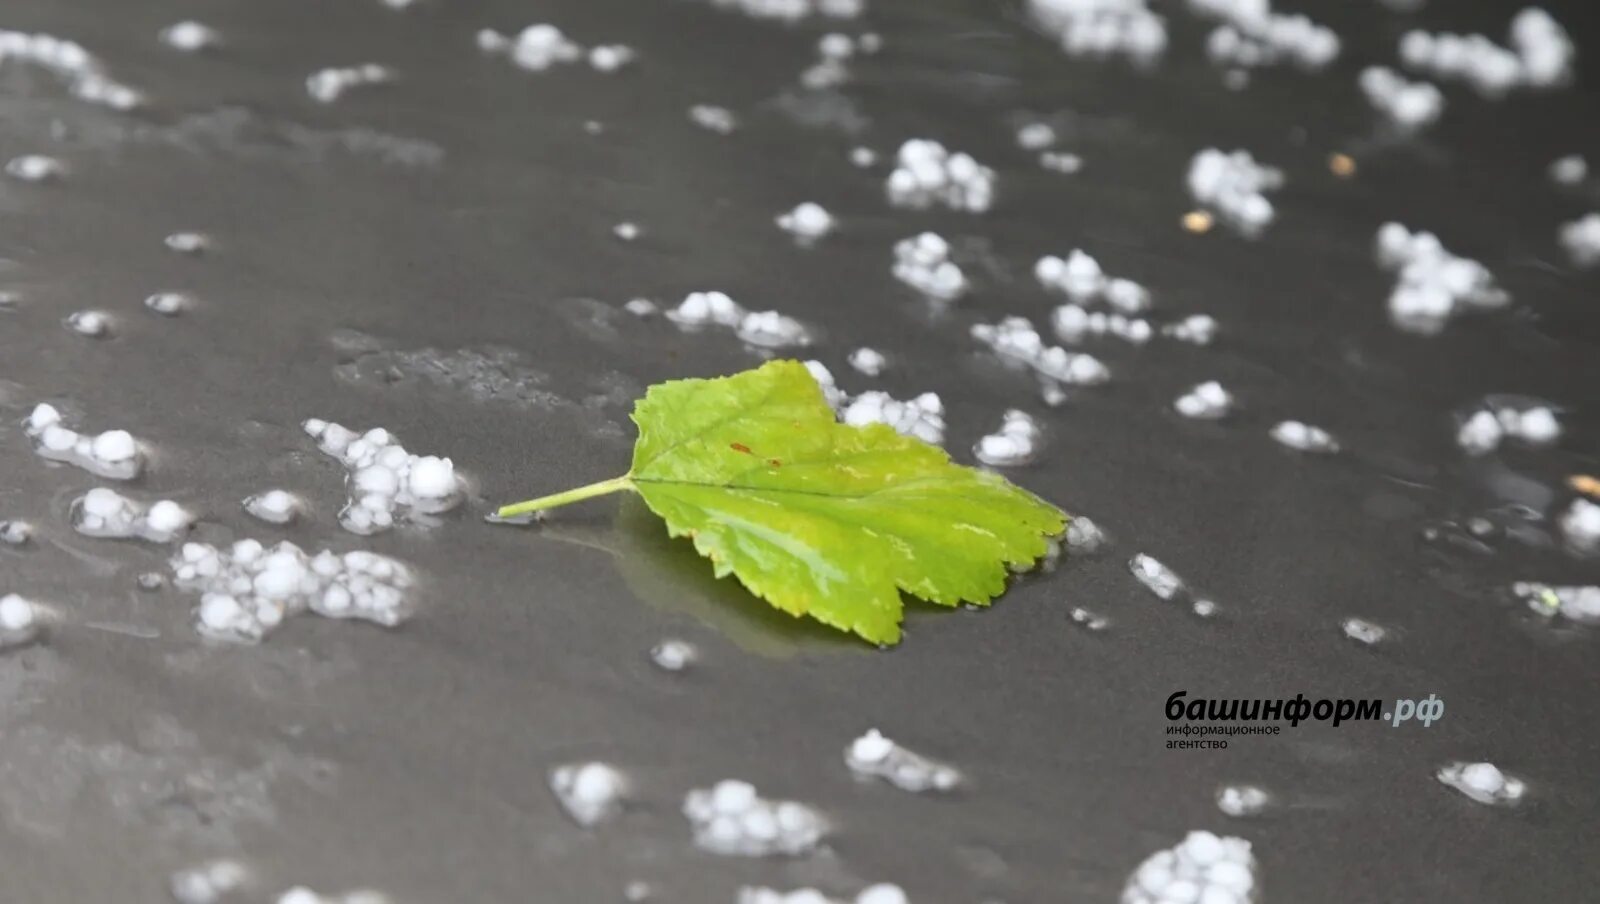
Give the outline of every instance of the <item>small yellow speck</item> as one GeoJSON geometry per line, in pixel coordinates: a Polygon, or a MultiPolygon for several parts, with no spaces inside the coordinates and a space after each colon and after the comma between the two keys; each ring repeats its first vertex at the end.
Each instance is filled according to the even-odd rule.
{"type": "Polygon", "coordinates": [[[1336,176],[1342,178],[1350,178],[1356,173],[1357,167],[1356,161],[1349,155],[1342,153],[1333,153],[1329,158],[1328,162],[1329,170],[1336,176]]]}
{"type": "Polygon", "coordinates": [[[1579,493],[1600,498],[1600,478],[1585,474],[1571,475],[1567,481],[1570,487],[1579,493]]]}
{"type": "Polygon", "coordinates": [[[1214,223],[1213,217],[1209,212],[1202,210],[1195,210],[1185,214],[1182,219],[1182,225],[1185,230],[1195,234],[1203,234],[1209,231],[1214,223]]]}

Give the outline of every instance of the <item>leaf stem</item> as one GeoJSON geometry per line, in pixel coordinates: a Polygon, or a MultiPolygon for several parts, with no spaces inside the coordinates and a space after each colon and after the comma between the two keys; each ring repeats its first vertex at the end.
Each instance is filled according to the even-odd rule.
{"type": "Polygon", "coordinates": [[[504,506],[496,512],[497,517],[507,518],[525,515],[595,497],[632,489],[634,485],[630,473],[619,477],[545,496],[504,506]]]}

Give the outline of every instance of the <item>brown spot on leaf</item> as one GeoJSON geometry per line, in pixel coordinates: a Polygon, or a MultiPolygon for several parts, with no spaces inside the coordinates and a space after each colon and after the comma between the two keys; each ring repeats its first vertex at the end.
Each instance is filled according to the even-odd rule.
{"type": "Polygon", "coordinates": [[[781,467],[781,460],[774,458],[770,459],[769,458],[767,463],[772,467],[777,468],[781,467]]]}
{"type": "Polygon", "coordinates": [[[753,454],[750,448],[742,443],[735,442],[730,444],[730,447],[735,451],[745,454],[753,454]]]}

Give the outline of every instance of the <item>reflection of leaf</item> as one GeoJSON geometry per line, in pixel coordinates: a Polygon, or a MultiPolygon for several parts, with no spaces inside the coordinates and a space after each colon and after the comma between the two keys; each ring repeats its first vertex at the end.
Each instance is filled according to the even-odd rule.
{"type": "Polygon", "coordinates": [[[787,658],[803,650],[811,653],[843,640],[843,636],[814,622],[798,621],[765,606],[752,606],[748,592],[732,581],[707,581],[704,562],[690,545],[672,538],[658,528],[659,521],[638,497],[623,498],[611,529],[592,524],[550,521],[541,526],[538,535],[604,552],[615,558],[620,575],[636,597],[660,611],[690,616],[726,636],[735,645],[751,654],[773,658],[787,658]]]}
{"type": "Polygon", "coordinates": [[[894,643],[900,638],[901,591],[944,605],[985,604],[1004,591],[1008,567],[1030,565],[1046,553],[1046,539],[1065,526],[1064,513],[995,475],[953,464],[941,450],[877,424],[857,428],[838,423],[810,372],[796,361],[774,361],[729,378],[672,381],[651,388],[632,414],[640,430],[630,471],[623,477],[501,509],[502,518],[524,514],[607,493],[633,489],[666,522],[671,536],[691,538],[698,552],[711,560],[717,577],[734,576],[748,589],[793,616],[807,615],[875,642],[894,643]]]}

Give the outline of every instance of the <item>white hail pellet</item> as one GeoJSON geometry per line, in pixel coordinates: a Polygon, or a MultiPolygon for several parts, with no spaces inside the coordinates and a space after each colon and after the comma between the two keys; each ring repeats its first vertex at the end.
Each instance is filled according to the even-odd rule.
{"type": "Polygon", "coordinates": [[[38,635],[40,613],[36,605],[14,592],[0,597],[0,651],[30,644],[38,635]]]}
{"type": "Polygon", "coordinates": [[[635,223],[629,222],[623,222],[614,226],[612,231],[617,238],[624,241],[632,241],[638,238],[641,232],[640,228],[635,223]]]}
{"type": "Polygon", "coordinates": [[[745,317],[747,312],[727,295],[721,291],[690,292],[679,305],[666,311],[665,316],[670,320],[681,325],[693,327],[715,325],[736,328],[745,317]]]}
{"type": "Polygon", "coordinates": [[[1559,234],[1559,239],[1575,266],[1586,268],[1600,265],[1600,212],[1593,212],[1579,219],[1562,225],[1559,234]]]}
{"type": "Polygon", "coordinates": [[[189,542],[169,561],[178,588],[201,595],[195,621],[198,632],[222,640],[251,643],[260,640],[291,616],[308,610],[329,618],[367,620],[390,628],[409,616],[411,609],[407,594],[414,582],[408,567],[395,559],[360,550],[339,555],[326,550],[311,556],[292,543],[282,542],[270,548],[253,539],[244,539],[224,548],[189,542]]]}
{"type": "Polygon", "coordinates": [[[1387,629],[1374,623],[1359,618],[1351,617],[1344,620],[1341,624],[1341,629],[1345,636],[1351,639],[1367,645],[1374,645],[1383,641],[1388,633],[1387,629]]]}
{"type": "Polygon", "coordinates": [[[1174,409],[1184,417],[1211,420],[1223,418],[1230,413],[1233,403],[1233,396],[1215,380],[1196,385],[1174,401],[1174,409]]]}
{"type": "Polygon", "coordinates": [[[869,148],[865,147],[856,147],[851,150],[849,157],[850,162],[856,167],[864,169],[875,165],[877,158],[876,152],[869,148]]]}
{"type": "Polygon", "coordinates": [[[320,450],[342,462],[347,471],[346,488],[349,499],[339,517],[341,525],[353,533],[367,535],[386,531],[402,520],[425,524],[430,516],[447,512],[461,503],[463,486],[449,458],[410,455],[388,431],[377,427],[360,435],[340,425],[318,419],[304,421],[303,430],[316,441],[320,450]]]}
{"type": "Polygon", "coordinates": [[[815,16],[838,19],[848,19],[858,17],[865,8],[866,0],[711,0],[714,6],[739,12],[756,19],[768,19],[792,22],[815,16]]]}
{"type": "Polygon", "coordinates": [[[1074,385],[1096,385],[1106,382],[1111,376],[1107,367],[1090,354],[1070,352],[1059,346],[1046,346],[1038,333],[1026,319],[1018,317],[1006,317],[996,324],[974,324],[970,330],[971,336],[1004,358],[1023,363],[1053,384],[1074,385]]]}
{"type": "Polygon", "coordinates": [[[562,765],[551,770],[548,780],[549,786],[563,808],[574,821],[587,829],[613,816],[622,809],[628,790],[628,781],[622,773],[607,763],[595,762],[562,765]]]}
{"type": "Polygon", "coordinates": [[[912,209],[924,209],[940,204],[957,211],[982,212],[989,209],[993,201],[996,175],[993,170],[980,164],[968,154],[949,152],[940,142],[924,139],[909,139],[902,144],[897,156],[897,165],[886,180],[886,190],[891,204],[912,209]]]}
{"type": "Polygon", "coordinates": [[[1336,440],[1324,430],[1315,426],[1292,420],[1286,420],[1275,425],[1270,432],[1271,437],[1280,444],[1296,450],[1309,453],[1330,454],[1338,452],[1340,448],[1336,440]]]}
{"type": "Polygon", "coordinates": [[[1421,231],[1413,233],[1400,223],[1390,222],[1381,226],[1376,235],[1376,256],[1380,266],[1398,272],[1397,282],[1389,298],[1390,319],[1400,328],[1424,334],[1438,333],[1451,316],[1464,309],[1493,310],[1509,305],[1510,296],[1497,285],[1491,273],[1479,262],[1457,256],[1446,250],[1434,234],[1421,231]]]}
{"type": "Polygon", "coordinates": [[[1201,346],[1209,345],[1215,337],[1217,330],[1217,322],[1212,316],[1203,314],[1193,314],[1180,321],[1163,325],[1162,334],[1180,341],[1201,346]]]}
{"type": "Polygon", "coordinates": [[[169,878],[169,890],[178,904],[220,904],[249,882],[249,874],[244,866],[235,861],[223,859],[201,864],[176,871],[169,878]]]}
{"type": "Polygon", "coordinates": [[[64,426],[59,411],[47,403],[39,403],[24,422],[24,430],[33,443],[36,454],[46,459],[73,465],[101,477],[117,480],[130,480],[138,476],[142,469],[145,457],[140,445],[127,431],[119,429],[109,430],[95,435],[79,433],[64,426]]]}
{"type": "Polygon", "coordinates": [[[0,29],[0,62],[11,60],[33,64],[49,71],[65,83],[72,94],[79,99],[120,111],[127,111],[142,105],[144,98],[139,91],[110,78],[101,62],[79,44],[44,33],[31,34],[23,32],[0,29]]]}
{"type": "Polygon", "coordinates": [[[896,400],[885,392],[870,390],[852,398],[842,407],[841,420],[850,426],[862,426],[873,423],[886,424],[900,434],[917,438],[934,445],[942,445],[945,429],[943,402],[936,393],[927,392],[907,401],[896,400]]]}
{"type": "Polygon", "coordinates": [[[1145,0],[1028,0],[1028,11],[1035,22],[1054,37],[1064,52],[1071,56],[1097,58],[1121,56],[1140,64],[1153,62],[1165,51],[1167,35],[1163,19],[1148,8],[1145,0]]]}
{"type": "Polygon", "coordinates": [[[1227,785],[1219,789],[1216,796],[1217,807],[1226,815],[1237,818],[1243,818],[1259,814],[1270,802],[1270,795],[1262,788],[1251,785],[1227,785]]]}
{"type": "Polygon", "coordinates": [[[1042,431],[1033,417],[1023,411],[1014,409],[1005,412],[1000,429],[995,433],[984,436],[974,445],[974,457],[984,464],[996,467],[1008,467],[1025,465],[1035,460],[1042,438],[1042,431]]]}
{"type": "Polygon", "coordinates": [[[102,311],[89,309],[75,312],[70,315],[62,322],[68,329],[79,334],[93,338],[103,338],[111,334],[113,320],[110,315],[102,311]]]}
{"type": "Polygon", "coordinates": [[[301,504],[297,497],[283,489],[273,489],[251,495],[241,502],[247,513],[265,522],[282,525],[292,522],[299,511],[301,504]]]}
{"type": "Polygon", "coordinates": [[[1070,517],[1065,538],[1067,548],[1070,554],[1089,554],[1097,551],[1109,542],[1103,530],[1091,519],[1086,516],[1074,514],[1070,517]]]}
{"type": "Polygon", "coordinates": [[[960,297],[967,290],[967,281],[960,267],[951,259],[948,243],[936,233],[925,232],[897,242],[894,248],[893,276],[931,299],[950,301],[960,297]]]}
{"type": "Polygon", "coordinates": [[[1559,524],[1569,547],[1574,551],[1583,555],[1593,555],[1600,554],[1600,505],[1583,498],[1575,498],[1560,518],[1559,524]]]}
{"type": "Polygon", "coordinates": [[[1517,803],[1526,793],[1526,785],[1521,779],[1505,774],[1494,765],[1486,762],[1451,762],[1437,770],[1436,779],[1478,803],[1497,805],[1509,805],[1517,803]]]}
{"type": "Polygon", "coordinates": [[[207,235],[197,232],[176,232],[165,237],[164,244],[172,251],[183,254],[199,254],[210,248],[211,242],[207,235]]]}
{"type": "Polygon", "coordinates": [[[29,523],[18,520],[5,520],[0,522],[0,543],[12,546],[20,546],[29,542],[33,534],[33,528],[29,523]]]}
{"type": "Polygon", "coordinates": [[[845,750],[844,756],[847,767],[858,777],[883,780],[901,789],[912,792],[947,791],[954,789],[961,781],[960,773],[954,768],[911,751],[884,736],[875,727],[852,742],[845,750]]]}
{"type": "Polygon", "coordinates": [[[1141,863],[1128,879],[1121,897],[1121,904],[1176,904],[1181,901],[1199,904],[1248,904],[1256,900],[1256,864],[1249,841],[1235,837],[1220,837],[1208,831],[1192,831],[1176,846],[1156,852],[1141,863]]]}
{"type": "Polygon", "coordinates": [[[1588,178],[1588,166],[1585,158],[1577,153],[1559,158],[1550,164],[1547,171],[1549,178],[1558,185],[1573,186],[1580,184],[1588,178]]]}
{"type": "Polygon", "coordinates": [[[779,227],[799,238],[810,240],[818,239],[831,232],[834,227],[834,220],[827,210],[812,202],[803,202],[790,211],[779,215],[775,221],[779,227]]]}
{"type": "Polygon", "coordinates": [[[849,365],[858,372],[870,377],[880,376],[888,366],[887,358],[880,352],[870,347],[859,347],[851,352],[848,358],[849,365]]]}
{"type": "Polygon", "coordinates": [[[1592,625],[1600,624],[1600,585],[1574,586],[1555,586],[1534,582],[1518,582],[1511,587],[1514,594],[1525,601],[1534,611],[1547,617],[1560,616],[1576,623],[1592,625]]]}
{"type": "Polygon", "coordinates": [[[737,118],[732,111],[724,107],[706,104],[696,104],[689,109],[689,117],[691,121],[703,128],[716,133],[726,135],[734,131],[737,127],[737,118]]]}
{"type": "Polygon", "coordinates": [[[1264,193],[1283,187],[1284,179],[1282,170],[1257,163],[1247,151],[1237,150],[1230,154],[1214,148],[1208,148],[1197,153],[1191,162],[1187,180],[1191,194],[1198,203],[1213,210],[1247,234],[1258,232],[1273,221],[1276,212],[1264,193]]]}
{"type": "Polygon", "coordinates": [[[528,25],[513,38],[488,29],[478,32],[477,39],[478,47],[485,52],[506,54],[509,60],[518,67],[530,71],[545,71],[556,65],[573,63],[585,57],[583,48],[566,37],[557,26],[546,23],[528,25]]]}
{"type": "Polygon", "coordinates": [[[1035,263],[1034,272],[1036,278],[1045,289],[1062,293],[1081,304],[1100,300],[1122,314],[1136,314],[1148,310],[1151,304],[1151,296],[1146,288],[1131,280],[1105,276],[1097,260],[1080,249],[1074,249],[1065,259],[1052,255],[1043,256],[1035,263]]]}
{"type": "Polygon", "coordinates": [[[692,826],[695,846],[717,855],[757,857],[779,855],[798,856],[810,853],[828,830],[827,822],[813,809],[797,802],[768,800],[759,796],[754,786],[742,781],[725,780],[710,788],[692,790],[686,795],[682,811],[692,826]]]}
{"type": "Polygon", "coordinates": [[[638,317],[651,317],[660,313],[660,307],[649,299],[640,297],[628,300],[623,306],[626,311],[638,317]]]}
{"type": "Polygon", "coordinates": [[[1331,29],[1316,23],[1305,16],[1273,13],[1269,0],[1189,0],[1188,6],[1195,13],[1223,21],[1211,33],[1207,42],[1207,53],[1212,62],[1220,65],[1251,68],[1287,62],[1314,70],[1323,68],[1335,60],[1340,52],[1340,40],[1331,29]]]}
{"type": "Polygon", "coordinates": [[[1520,11],[1511,23],[1509,48],[1498,45],[1483,35],[1433,34],[1419,30],[1409,31],[1402,36],[1399,46],[1400,59],[1407,67],[1432,74],[1439,78],[1465,81],[1486,96],[1498,97],[1515,87],[1550,88],[1565,84],[1570,78],[1577,50],[1566,30],[1542,9],[1531,7],[1520,11]]]}
{"type": "Polygon", "coordinates": [[[828,405],[837,412],[848,400],[847,395],[838,388],[836,381],[829,369],[819,361],[807,359],[804,363],[809,373],[818,384],[828,405]]]}
{"type": "Polygon", "coordinates": [[[1074,623],[1090,631],[1101,631],[1109,627],[1111,623],[1108,618],[1082,607],[1074,607],[1068,614],[1074,623]]]}
{"type": "Polygon", "coordinates": [[[1139,553],[1129,560],[1129,569],[1136,579],[1160,599],[1170,601],[1186,590],[1183,580],[1172,570],[1149,555],[1139,553]]]}
{"type": "Polygon", "coordinates": [[[193,523],[194,517],[173,500],[160,500],[148,506],[106,488],[94,488],[75,500],[70,508],[72,525],[79,533],[89,537],[113,539],[141,539],[156,543],[172,542],[193,523]]]}
{"type": "Polygon", "coordinates": [[[744,887],[740,890],[735,904],[909,904],[909,899],[904,891],[897,885],[882,883],[866,888],[850,900],[835,899],[814,888],[801,888],[787,893],[764,887],[744,887]]]}
{"type": "Polygon", "coordinates": [[[654,664],[665,671],[678,672],[685,670],[697,659],[698,653],[695,647],[687,642],[675,639],[665,639],[651,648],[650,657],[654,664]]]}
{"type": "Polygon", "coordinates": [[[396,73],[390,68],[373,62],[349,67],[328,68],[315,72],[306,79],[307,93],[316,101],[327,104],[335,102],[346,92],[355,87],[389,83],[396,79],[396,73]]]}
{"type": "Polygon", "coordinates": [[[588,50],[588,62],[593,69],[603,72],[614,72],[631,63],[636,57],[636,53],[630,46],[619,44],[610,44],[606,45],[596,45],[588,50]]]}
{"type": "Polygon", "coordinates": [[[220,33],[215,29],[202,23],[190,20],[185,20],[163,28],[158,36],[162,43],[175,50],[191,53],[203,51],[220,46],[222,42],[220,33]]]}
{"type": "Polygon", "coordinates": [[[1073,153],[1053,151],[1047,151],[1040,154],[1038,158],[1039,165],[1044,169],[1065,174],[1075,174],[1083,168],[1083,159],[1078,155],[1073,153]]]}
{"type": "Polygon", "coordinates": [[[1445,101],[1442,92],[1429,82],[1411,82],[1390,68],[1382,66],[1371,66],[1361,71],[1359,84],[1369,103],[1400,126],[1410,129],[1430,124],[1438,119],[1443,112],[1445,101]]]}
{"type": "Polygon", "coordinates": [[[390,904],[389,897],[377,891],[362,889],[334,895],[322,895],[305,886],[294,886],[278,897],[276,904],[390,904]]]}
{"type": "Polygon", "coordinates": [[[1018,129],[1015,136],[1017,145],[1024,150],[1039,151],[1051,146],[1058,140],[1055,130],[1047,122],[1028,122],[1018,129]]]}
{"type": "Polygon", "coordinates": [[[65,165],[59,159],[43,155],[31,154],[17,157],[8,161],[5,168],[7,174],[21,181],[30,182],[40,182],[53,181],[64,177],[67,171],[65,165]]]}
{"type": "Polygon", "coordinates": [[[145,307],[155,313],[165,316],[177,316],[189,309],[193,306],[194,302],[192,297],[184,293],[178,292],[163,292],[150,295],[144,301],[145,307]]]}

